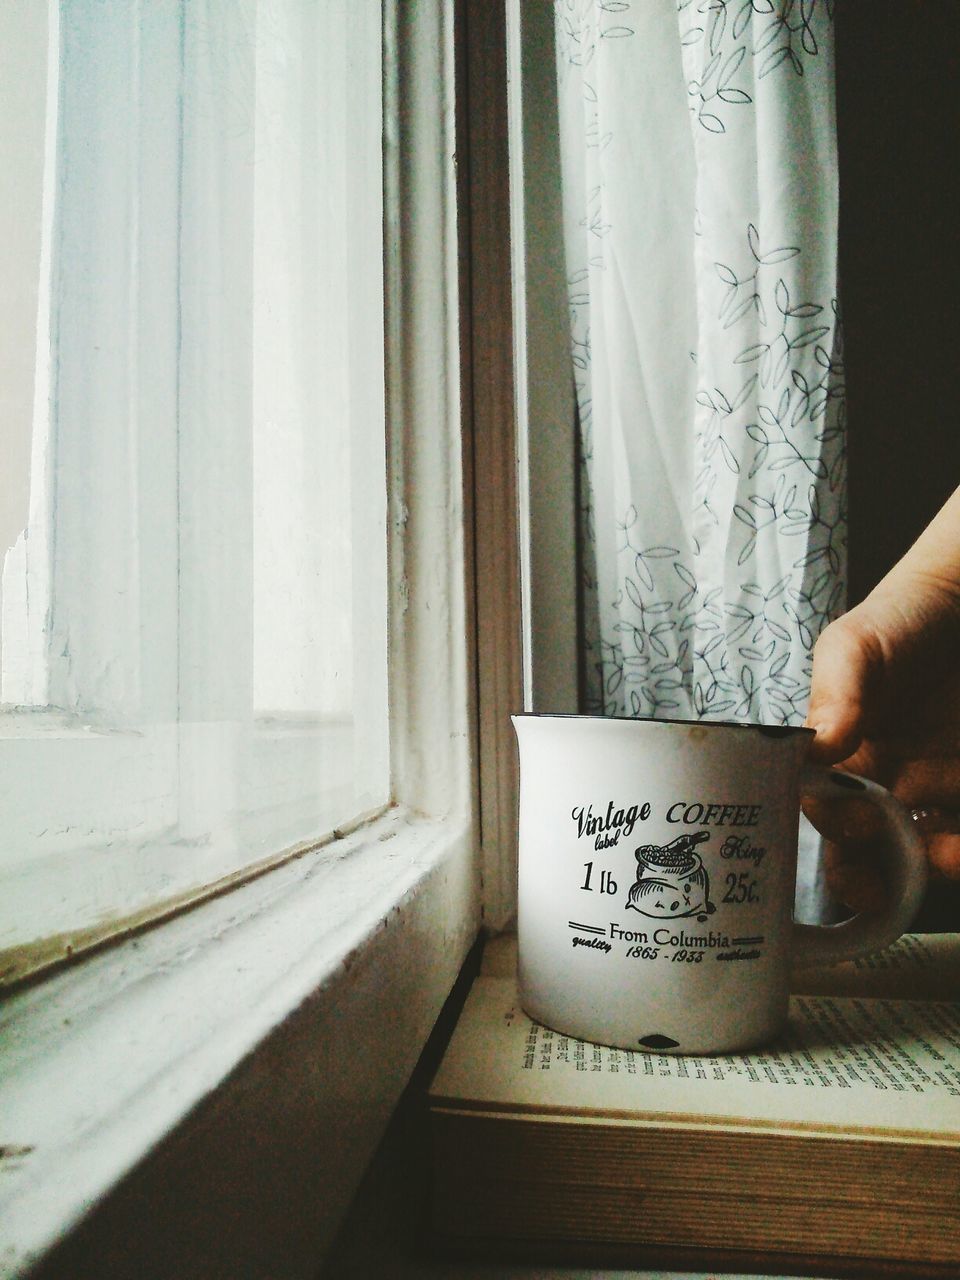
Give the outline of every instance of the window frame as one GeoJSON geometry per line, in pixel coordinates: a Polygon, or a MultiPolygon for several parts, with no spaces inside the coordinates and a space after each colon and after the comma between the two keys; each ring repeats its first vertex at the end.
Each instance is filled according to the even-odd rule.
{"type": "Polygon", "coordinates": [[[517,427],[525,702],[528,710],[574,713],[579,710],[578,634],[577,463],[579,446],[569,330],[569,291],[563,232],[560,136],[557,92],[556,17],[554,6],[506,0],[508,38],[511,200],[517,427]]]}
{"type": "Polygon", "coordinates": [[[515,454],[513,404],[474,371],[485,352],[492,373],[509,371],[509,311],[485,332],[475,319],[490,298],[476,272],[477,244],[484,241],[500,295],[509,287],[510,255],[491,256],[491,204],[482,179],[491,155],[505,162],[506,132],[491,129],[491,114],[505,116],[505,60],[501,62],[503,9],[478,0],[385,4],[388,461],[393,809],[321,850],[302,850],[284,866],[14,993],[2,1015],[17,1072],[0,1071],[0,1108],[17,1118],[4,1195],[17,1212],[2,1215],[10,1275],[34,1266],[57,1275],[70,1258],[110,1260],[119,1275],[130,1249],[139,1275],[165,1275],[173,1248],[181,1275],[250,1274],[250,1259],[266,1248],[275,1274],[313,1275],[481,924],[481,875],[507,877],[494,916],[509,902],[516,780],[512,749],[505,760],[490,743],[510,733],[505,711],[520,709],[517,525],[510,497],[515,454]],[[45,1122],[60,1136],[58,1149],[32,1142],[30,1109],[4,1109],[33,1070],[76,1082],[82,1113],[47,1098],[45,1122]],[[103,1089],[102,1072],[132,1045],[153,1047],[134,1107],[103,1089]],[[507,672],[488,646],[483,664],[475,662],[477,625],[493,615],[506,646],[507,672]],[[486,496],[498,473],[506,482],[500,526],[491,525],[486,496]],[[161,1014],[174,1005],[193,1029],[182,1035],[161,1014]],[[479,34],[491,21],[502,35],[484,55],[479,34]],[[256,1212],[237,1214],[237,1197],[254,1196],[256,1212]],[[486,836],[481,864],[480,803],[486,836]],[[493,761],[484,783],[477,768],[493,761]]]}

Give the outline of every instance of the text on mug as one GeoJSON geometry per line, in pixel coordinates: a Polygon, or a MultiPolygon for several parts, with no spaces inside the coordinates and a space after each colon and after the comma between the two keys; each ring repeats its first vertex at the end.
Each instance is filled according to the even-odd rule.
{"type": "Polygon", "coordinates": [[[757,826],[762,805],[735,804],[712,802],[691,802],[678,801],[669,807],[666,814],[666,820],[671,823],[683,823],[688,825],[745,826],[757,826]]]}

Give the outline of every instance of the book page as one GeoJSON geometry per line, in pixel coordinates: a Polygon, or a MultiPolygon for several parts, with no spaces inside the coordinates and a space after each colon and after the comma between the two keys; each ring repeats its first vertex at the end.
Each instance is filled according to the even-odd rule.
{"type": "Polygon", "coordinates": [[[888,948],[871,956],[821,969],[801,970],[795,974],[791,990],[806,994],[863,995],[925,999],[960,1000],[960,934],[906,934],[888,948]]]}
{"type": "MultiPolygon", "coordinates": [[[[960,1000],[960,934],[906,934],[889,947],[869,957],[828,967],[796,971],[791,987],[794,992],[808,994],[885,996],[890,998],[960,1000]]],[[[489,940],[485,945],[481,971],[486,976],[508,978],[517,973],[517,939],[515,934],[504,934],[489,940]]]]}
{"type": "Polygon", "coordinates": [[[766,1051],[712,1056],[673,1056],[603,1047],[560,1034],[532,1022],[519,1007],[514,980],[482,976],[476,980],[444,1060],[429,1092],[433,1105],[530,1112],[579,1113],[593,1120],[615,1119],[620,1123],[706,1122],[808,1129],[879,1136],[895,1133],[905,1138],[960,1142],[960,1007],[946,1002],[800,996],[792,998],[789,1029],[766,1051]]]}

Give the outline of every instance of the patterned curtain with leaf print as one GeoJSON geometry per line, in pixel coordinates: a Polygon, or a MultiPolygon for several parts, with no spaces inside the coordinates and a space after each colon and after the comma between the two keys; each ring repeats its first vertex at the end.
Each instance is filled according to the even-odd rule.
{"type": "Polygon", "coordinates": [[[837,170],[833,66],[833,7],[829,0],[555,0],[571,335],[581,442],[580,516],[583,709],[610,714],[800,723],[805,715],[815,638],[845,604],[845,465],[843,371],[837,293],[837,170]]]}

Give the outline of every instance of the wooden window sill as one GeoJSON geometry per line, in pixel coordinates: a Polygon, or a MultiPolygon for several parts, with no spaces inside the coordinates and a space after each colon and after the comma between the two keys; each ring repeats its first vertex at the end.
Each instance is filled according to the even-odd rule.
{"type": "Polygon", "coordinates": [[[241,888],[10,996],[0,1011],[0,1114],[3,1118],[0,1200],[0,1275],[174,1277],[313,1276],[477,932],[472,832],[466,822],[426,820],[396,808],[343,841],[298,859],[241,888]]]}

